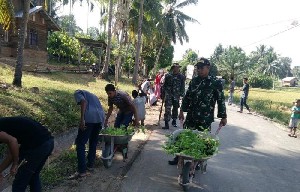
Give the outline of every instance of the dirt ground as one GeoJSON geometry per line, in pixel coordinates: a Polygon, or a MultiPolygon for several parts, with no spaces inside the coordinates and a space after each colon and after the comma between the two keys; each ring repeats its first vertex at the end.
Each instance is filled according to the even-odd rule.
{"type": "Polygon", "coordinates": [[[156,106],[151,106],[146,105],[146,115],[145,126],[147,130],[146,134],[142,133],[136,133],[133,137],[129,144],[128,158],[124,163],[121,153],[116,153],[114,158],[113,163],[111,168],[107,169],[103,166],[101,158],[101,149],[102,145],[99,145],[99,149],[97,155],[97,165],[91,175],[87,177],[74,180],[66,180],[60,185],[54,188],[46,191],[57,192],[67,191],[70,192],[87,192],[85,191],[94,192],[116,192],[120,191],[121,182],[127,172],[130,168],[134,161],[139,155],[151,134],[152,130],[161,128],[157,126],[159,114],[160,107],[161,103],[156,106]]]}

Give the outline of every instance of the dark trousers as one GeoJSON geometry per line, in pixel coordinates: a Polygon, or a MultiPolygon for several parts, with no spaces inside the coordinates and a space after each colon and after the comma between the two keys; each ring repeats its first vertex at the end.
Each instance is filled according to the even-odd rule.
{"type": "Polygon", "coordinates": [[[123,113],[118,113],[116,118],[115,120],[114,127],[118,128],[122,125],[125,125],[123,126],[128,127],[129,125],[132,121],[133,113],[131,112],[127,114],[123,113]]]}
{"type": "Polygon", "coordinates": [[[48,158],[51,154],[53,150],[54,146],[54,140],[53,137],[38,147],[33,149],[25,150],[20,150],[20,151],[19,157],[21,162],[24,158],[27,162],[19,168],[12,185],[12,192],[25,192],[26,189],[29,184],[30,188],[30,191],[35,192],[40,192],[41,190],[40,172],[48,158]]]}
{"type": "Polygon", "coordinates": [[[89,167],[93,167],[94,165],[95,160],[96,156],[96,149],[98,142],[98,137],[101,127],[101,123],[86,123],[86,127],[84,130],[78,129],[78,133],[75,143],[76,141],[76,148],[78,163],[78,172],[81,173],[85,173],[88,166],[89,167]],[[85,146],[87,142],[88,140],[89,142],[89,148],[87,158],[87,165],[86,163],[85,150],[85,146]]]}
{"type": "Polygon", "coordinates": [[[247,102],[247,98],[245,97],[246,98],[241,97],[240,100],[240,111],[243,111],[243,106],[245,106],[248,111],[249,109],[249,107],[246,102],[247,102]]]}

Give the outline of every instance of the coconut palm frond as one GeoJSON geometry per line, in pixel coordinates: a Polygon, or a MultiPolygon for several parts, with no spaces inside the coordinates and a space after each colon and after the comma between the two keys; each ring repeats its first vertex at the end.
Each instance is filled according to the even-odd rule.
{"type": "Polygon", "coordinates": [[[184,7],[192,4],[197,5],[198,1],[199,0],[187,0],[185,1],[180,3],[175,6],[176,9],[183,8],[184,7]]]}

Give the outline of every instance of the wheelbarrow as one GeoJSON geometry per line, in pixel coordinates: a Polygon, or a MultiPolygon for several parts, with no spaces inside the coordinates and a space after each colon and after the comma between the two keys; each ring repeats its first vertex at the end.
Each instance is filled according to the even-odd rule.
{"type": "Polygon", "coordinates": [[[115,153],[118,151],[122,152],[123,160],[124,162],[126,158],[127,160],[128,147],[128,143],[132,138],[132,137],[134,134],[134,132],[128,135],[117,135],[99,134],[100,140],[105,142],[105,146],[103,151],[102,154],[101,158],[105,167],[109,169],[112,165],[113,158],[115,153]]]}

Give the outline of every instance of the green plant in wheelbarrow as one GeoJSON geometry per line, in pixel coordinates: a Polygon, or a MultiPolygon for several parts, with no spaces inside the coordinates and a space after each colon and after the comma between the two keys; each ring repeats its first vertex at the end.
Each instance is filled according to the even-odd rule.
{"type": "Polygon", "coordinates": [[[197,159],[201,159],[212,156],[213,155],[218,152],[219,140],[215,137],[212,136],[208,131],[200,132],[188,129],[183,129],[185,130],[178,130],[181,132],[177,133],[175,131],[172,135],[166,136],[169,138],[168,140],[163,147],[167,154],[171,154],[173,155],[177,154],[181,154],[192,157],[192,158],[197,159]]]}
{"type": "MultiPolygon", "coordinates": [[[[122,152],[124,162],[127,157],[128,147],[128,143],[131,139],[135,132],[139,132],[139,130],[132,126],[128,126],[127,129],[124,125],[119,128],[111,127],[101,130],[100,134],[101,141],[105,141],[105,146],[102,155],[102,160],[105,167],[108,168],[112,166],[112,162],[114,155],[115,152],[118,151],[122,152]]],[[[141,129],[142,131],[145,129],[141,129]]]]}
{"type": "Polygon", "coordinates": [[[183,188],[186,192],[189,188],[189,184],[195,176],[195,171],[198,166],[202,173],[206,172],[207,159],[208,159],[218,152],[219,141],[217,136],[212,134],[207,131],[201,132],[196,130],[184,129],[174,131],[171,135],[168,136],[168,140],[163,147],[168,154],[172,154],[177,156],[178,160],[177,167],[180,172],[178,178],[178,182],[183,188]]]}
{"type": "Polygon", "coordinates": [[[139,127],[129,126],[127,128],[124,126],[119,127],[121,128],[109,127],[105,128],[107,129],[102,129],[100,132],[100,134],[114,135],[117,136],[126,135],[130,135],[134,133],[135,132],[141,132],[145,133],[145,127],[143,126],[139,127]]]}

